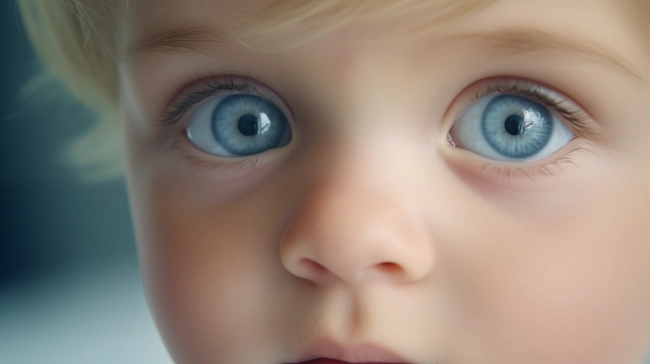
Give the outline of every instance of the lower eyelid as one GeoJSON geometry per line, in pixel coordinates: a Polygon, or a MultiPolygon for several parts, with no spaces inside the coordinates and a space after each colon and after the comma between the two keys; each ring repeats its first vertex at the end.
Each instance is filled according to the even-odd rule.
{"type": "Polygon", "coordinates": [[[235,179],[250,172],[256,168],[260,161],[261,156],[253,156],[245,158],[239,158],[235,160],[221,161],[213,157],[205,157],[197,155],[196,149],[191,145],[190,141],[183,137],[183,140],[177,140],[173,142],[168,151],[168,157],[173,159],[172,163],[179,164],[192,175],[197,175],[200,177],[205,177],[218,180],[228,180],[235,179]]]}
{"type": "Polygon", "coordinates": [[[276,169],[291,152],[282,148],[275,149],[247,157],[222,158],[205,154],[194,147],[183,133],[177,137],[166,149],[165,162],[169,164],[173,174],[197,181],[202,181],[209,184],[229,183],[241,179],[256,180],[276,169]]]}
{"type": "Polygon", "coordinates": [[[462,177],[476,178],[490,184],[512,189],[527,189],[540,187],[550,180],[558,181],[563,175],[569,174],[582,166],[586,158],[595,156],[592,144],[580,139],[574,139],[569,144],[553,155],[535,162],[513,164],[496,161],[481,157],[472,152],[449,145],[443,153],[448,165],[462,177]]]}
{"type": "Polygon", "coordinates": [[[493,168],[498,175],[504,175],[510,178],[525,178],[534,180],[539,177],[550,176],[557,176],[569,172],[575,168],[578,167],[574,158],[575,154],[589,152],[589,150],[583,147],[579,147],[572,150],[560,158],[540,165],[525,166],[502,166],[486,163],[487,168],[493,168]]]}

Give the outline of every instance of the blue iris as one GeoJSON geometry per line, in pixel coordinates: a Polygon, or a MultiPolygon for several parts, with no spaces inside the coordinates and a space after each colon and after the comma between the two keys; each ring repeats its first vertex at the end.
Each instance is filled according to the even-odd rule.
{"type": "Polygon", "coordinates": [[[224,98],[217,106],[212,115],[212,130],[215,138],[225,150],[235,156],[246,156],[260,153],[267,150],[285,145],[290,140],[290,130],[287,119],[280,109],[270,101],[257,96],[238,94],[224,98]]]}
{"type": "Polygon", "coordinates": [[[536,102],[520,96],[504,94],[496,97],[490,101],[484,110],[481,122],[482,131],[486,140],[491,147],[504,156],[516,159],[530,157],[540,152],[548,143],[551,137],[553,129],[553,121],[551,113],[547,108],[536,102]]]}

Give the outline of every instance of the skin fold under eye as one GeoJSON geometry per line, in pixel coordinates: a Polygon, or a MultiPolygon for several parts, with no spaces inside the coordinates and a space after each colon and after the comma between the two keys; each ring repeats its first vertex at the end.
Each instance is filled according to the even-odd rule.
{"type": "Polygon", "coordinates": [[[213,98],[199,106],[189,117],[186,133],[193,145],[202,151],[212,155],[224,157],[242,157],[258,154],[271,149],[283,147],[288,144],[291,139],[291,128],[284,113],[272,102],[262,97],[254,95],[237,93],[231,93],[213,98]]]}
{"type": "MultiPolygon", "coordinates": [[[[543,100],[555,96],[545,92],[541,93],[537,86],[527,89],[527,92],[520,92],[523,86],[518,85],[511,90],[506,89],[484,96],[479,96],[476,101],[468,106],[452,127],[450,134],[450,138],[455,146],[466,149],[486,158],[497,160],[515,162],[528,162],[545,158],[557,152],[572,140],[575,136],[557,115],[552,105],[545,105],[543,100]],[[534,100],[533,96],[542,101],[534,100]]],[[[555,104],[554,100],[548,104],[555,104]]]]}

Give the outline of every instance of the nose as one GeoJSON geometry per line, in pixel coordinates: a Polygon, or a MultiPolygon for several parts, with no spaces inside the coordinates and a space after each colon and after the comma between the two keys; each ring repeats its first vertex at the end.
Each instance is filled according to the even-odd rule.
{"type": "Polygon", "coordinates": [[[411,206],[406,206],[395,189],[378,189],[345,177],[323,183],[308,192],[294,220],[283,236],[280,254],[283,265],[292,274],[319,284],[339,282],[349,285],[358,285],[365,282],[378,281],[405,283],[416,281],[426,277],[432,269],[432,245],[427,237],[426,230],[411,206]]]}

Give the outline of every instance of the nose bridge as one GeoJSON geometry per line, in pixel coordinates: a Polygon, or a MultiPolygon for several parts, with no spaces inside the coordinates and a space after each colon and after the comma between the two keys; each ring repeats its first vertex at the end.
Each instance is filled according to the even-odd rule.
{"type": "MultiPolygon", "coordinates": [[[[390,181],[389,176],[378,170],[370,161],[364,167],[350,168],[352,163],[342,163],[346,166],[336,167],[309,187],[293,221],[286,231],[281,244],[281,256],[284,266],[295,275],[319,283],[338,281],[354,284],[371,279],[380,279],[404,281],[416,280],[427,275],[431,268],[432,254],[425,228],[417,215],[417,206],[413,206],[407,190],[394,175],[390,181]]],[[[357,162],[363,164],[362,152],[357,152],[357,162]]]]}

